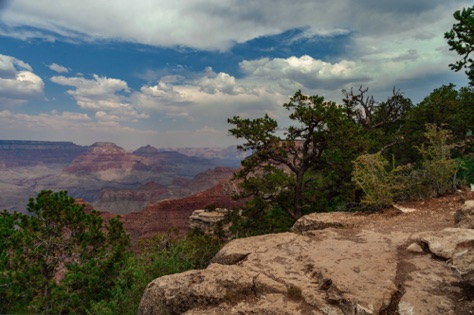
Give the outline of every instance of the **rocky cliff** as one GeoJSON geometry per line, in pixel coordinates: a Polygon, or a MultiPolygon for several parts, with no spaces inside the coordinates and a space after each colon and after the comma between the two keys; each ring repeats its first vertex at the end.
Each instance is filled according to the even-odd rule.
{"type": "Polygon", "coordinates": [[[194,156],[209,159],[217,158],[222,159],[226,159],[241,160],[247,156],[248,154],[239,150],[238,150],[236,146],[230,146],[226,148],[215,147],[195,148],[172,148],[160,149],[160,151],[173,151],[181,153],[188,156],[194,156]]]}
{"type": "Polygon", "coordinates": [[[125,227],[130,234],[132,239],[132,244],[135,246],[138,240],[152,237],[154,234],[165,232],[171,227],[177,227],[182,234],[189,230],[189,217],[195,209],[202,209],[210,206],[230,209],[242,205],[242,201],[235,201],[232,197],[235,193],[237,189],[232,182],[225,180],[213,187],[209,189],[181,199],[165,200],[156,203],[150,204],[140,212],[135,212],[123,215],[122,218],[125,227]]]}
{"type": "MultiPolygon", "coordinates": [[[[140,303],[139,314],[267,314],[324,314],[328,315],[357,314],[383,314],[422,315],[435,314],[468,315],[474,310],[474,289],[468,279],[474,273],[474,229],[454,227],[454,215],[466,198],[474,199],[473,193],[464,193],[438,199],[399,205],[378,213],[333,213],[313,214],[302,218],[294,225],[292,233],[273,234],[235,240],[229,243],[218,253],[206,270],[195,270],[156,279],[149,284],[140,303]]],[[[459,219],[473,212],[472,210],[456,213],[456,222],[461,226],[459,219]]]]}
{"type": "Polygon", "coordinates": [[[71,142],[30,141],[10,140],[0,140],[0,168],[16,167],[21,166],[32,166],[42,164],[69,164],[77,157],[88,150],[88,147],[76,145],[71,142]]]}
{"type": "Polygon", "coordinates": [[[102,180],[107,181],[121,180],[128,175],[134,170],[139,169],[146,163],[145,159],[136,156],[113,143],[99,142],[93,144],[86,152],[75,159],[74,160],[71,165],[64,168],[65,173],[73,174],[78,176],[85,175],[93,175],[102,180]]]}
{"type": "Polygon", "coordinates": [[[148,204],[157,202],[167,199],[177,199],[197,193],[213,187],[219,183],[225,181],[229,181],[236,169],[224,167],[217,167],[214,169],[209,169],[204,172],[198,174],[192,179],[184,178],[180,177],[174,178],[171,184],[167,186],[154,182],[150,182],[137,188],[131,189],[116,189],[110,188],[102,190],[100,195],[98,201],[94,203],[94,207],[102,211],[106,211],[117,214],[123,214],[140,211],[145,208],[148,204]]]}
{"type": "Polygon", "coordinates": [[[71,142],[13,141],[2,140],[0,144],[0,188],[2,192],[0,199],[0,209],[24,211],[29,197],[35,196],[42,189],[67,190],[70,195],[94,204],[97,208],[122,213],[140,210],[149,203],[168,198],[180,198],[211,187],[231,172],[213,169],[220,165],[208,159],[188,156],[177,152],[161,151],[150,146],[143,147],[131,153],[112,143],[100,142],[84,147],[75,145],[71,142]]]}

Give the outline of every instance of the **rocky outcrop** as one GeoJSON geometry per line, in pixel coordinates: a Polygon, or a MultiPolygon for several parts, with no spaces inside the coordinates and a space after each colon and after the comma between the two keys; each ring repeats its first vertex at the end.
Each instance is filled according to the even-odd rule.
{"type": "Polygon", "coordinates": [[[224,181],[209,189],[181,199],[165,200],[156,203],[150,204],[140,212],[134,212],[121,216],[125,227],[131,236],[133,245],[135,245],[139,239],[151,238],[154,234],[166,232],[171,227],[175,227],[182,233],[189,231],[189,218],[195,209],[202,209],[210,207],[223,208],[231,209],[242,205],[242,201],[235,201],[232,197],[236,192],[237,188],[234,183],[228,181],[224,181]]]}
{"type": "Polygon", "coordinates": [[[301,219],[293,228],[295,233],[270,234],[231,241],[216,255],[207,269],[190,271],[155,279],[146,288],[139,307],[139,314],[335,314],[401,314],[405,315],[424,314],[468,315],[474,308],[474,292],[465,281],[466,267],[473,268],[472,256],[466,255],[461,262],[457,259],[470,251],[474,245],[471,235],[472,230],[453,228],[453,208],[458,207],[455,199],[439,199],[436,205],[440,208],[428,207],[422,211],[411,205],[402,205],[413,210],[408,212],[393,208],[380,213],[368,214],[315,214],[301,219]],[[458,265],[457,274],[451,270],[456,260],[458,265]],[[450,245],[440,245],[447,240],[451,240],[450,245]],[[453,241],[455,233],[460,239],[453,241]]]}
{"type": "Polygon", "coordinates": [[[126,189],[114,188],[103,189],[100,194],[98,201],[94,203],[95,208],[117,214],[125,214],[140,211],[150,204],[159,202],[168,199],[177,199],[186,197],[213,187],[221,182],[229,181],[232,177],[235,169],[224,167],[217,167],[214,169],[210,169],[198,174],[193,179],[181,178],[174,178],[171,184],[166,186],[152,181],[144,185],[137,188],[130,188],[126,189]]]}
{"type": "Polygon", "coordinates": [[[457,210],[455,214],[455,223],[457,227],[463,228],[474,229],[474,200],[469,200],[464,203],[463,207],[457,210]]]}
{"type": "Polygon", "coordinates": [[[411,236],[411,239],[415,240],[419,243],[426,245],[430,252],[438,257],[445,259],[447,263],[460,278],[474,286],[474,229],[452,228],[447,228],[440,231],[432,232],[425,232],[417,233],[411,236]]]}
{"type": "MultiPolygon", "coordinates": [[[[190,229],[197,229],[201,231],[206,234],[214,234],[219,222],[223,222],[230,210],[223,208],[216,208],[214,209],[198,209],[193,211],[189,218],[189,225],[190,229]]],[[[229,226],[221,226],[222,230],[228,230],[229,226]]]]}
{"type": "Polygon", "coordinates": [[[303,235],[287,233],[267,235],[245,239],[239,239],[230,243],[219,252],[208,269],[199,271],[192,271],[182,275],[169,276],[157,279],[148,285],[140,306],[141,314],[162,314],[154,313],[156,300],[173,314],[179,314],[186,311],[190,314],[200,314],[205,311],[209,314],[239,314],[240,308],[249,309],[264,301],[269,293],[283,302],[267,305],[267,314],[293,314],[286,309],[286,303],[294,304],[295,310],[300,309],[314,310],[311,314],[376,314],[390,305],[392,297],[397,291],[396,283],[397,269],[396,253],[390,250],[390,245],[382,234],[362,230],[357,240],[343,238],[336,230],[329,229],[325,231],[316,231],[308,235],[303,235]],[[194,308],[199,308],[199,312],[193,313],[194,308]],[[188,300],[195,301],[194,305],[187,302],[188,300]]]}
{"type": "Polygon", "coordinates": [[[113,143],[103,142],[99,142],[93,144],[88,151],[75,159],[71,165],[64,168],[64,172],[81,176],[85,175],[88,176],[92,175],[104,181],[116,181],[121,180],[129,175],[133,170],[141,168],[145,164],[145,160],[130,153],[113,143]]]}

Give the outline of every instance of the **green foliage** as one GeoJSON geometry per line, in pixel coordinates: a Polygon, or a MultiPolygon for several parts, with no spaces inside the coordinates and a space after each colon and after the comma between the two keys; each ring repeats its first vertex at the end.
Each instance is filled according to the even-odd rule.
{"type": "Polygon", "coordinates": [[[140,241],[139,248],[139,253],[135,256],[130,257],[125,267],[121,272],[115,285],[111,290],[113,294],[112,298],[94,303],[89,312],[91,314],[136,314],[141,297],[147,285],[156,278],[166,275],[182,272],[193,269],[201,269],[206,267],[214,255],[219,251],[223,244],[220,240],[214,237],[203,234],[198,231],[192,231],[183,236],[180,236],[177,229],[170,229],[167,233],[157,234],[148,240],[140,241]]]}
{"type": "Polygon", "coordinates": [[[457,161],[451,158],[451,151],[457,146],[450,142],[452,137],[451,131],[440,128],[432,124],[427,124],[425,133],[426,143],[417,148],[422,156],[422,168],[425,172],[425,180],[431,187],[435,196],[440,196],[455,190],[458,184],[458,181],[456,177],[457,171],[459,167],[457,161]]]}
{"type": "Polygon", "coordinates": [[[249,150],[253,152],[251,156],[242,162],[242,168],[235,177],[242,183],[243,193],[241,197],[255,196],[255,212],[273,211],[275,209],[283,210],[294,220],[298,219],[304,213],[304,209],[308,204],[305,199],[305,192],[308,186],[305,176],[309,170],[322,169],[324,164],[323,157],[338,129],[342,129],[345,124],[350,122],[344,116],[341,108],[332,102],[325,101],[323,97],[317,96],[307,96],[298,91],[290,100],[284,107],[290,111],[289,117],[295,124],[287,127],[283,138],[277,137],[278,123],[267,115],[262,118],[250,119],[243,119],[236,116],[227,121],[236,127],[229,130],[232,135],[246,141],[238,147],[245,151],[249,150]],[[268,202],[268,206],[262,203],[268,202]]]}
{"type": "Polygon", "coordinates": [[[251,199],[243,211],[244,220],[238,224],[238,232],[245,235],[281,231],[286,229],[304,213],[353,209],[355,199],[355,182],[351,181],[353,162],[360,154],[372,151],[386,150],[396,144],[402,137],[400,131],[413,104],[398,91],[394,90],[392,95],[383,102],[377,102],[371,97],[366,96],[367,89],[361,87],[357,93],[353,91],[342,91],[345,95],[342,106],[326,101],[321,96],[305,96],[299,91],[283,106],[290,111],[289,117],[295,125],[287,127],[283,137],[276,136],[279,129],[278,123],[267,115],[262,118],[252,119],[243,119],[236,117],[227,120],[236,127],[229,130],[235,137],[246,141],[238,148],[252,151],[253,155],[243,161],[241,170],[237,173],[236,178],[242,189],[239,197],[251,199]],[[282,215],[283,210],[287,215],[282,215]]]}
{"type": "Polygon", "coordinates": [[[7,302],[1,304],[1,313],[14,312],[41,313],[84,313],[94,301],[108,299],[111,295],[110,289],[115,283],[118,273],[131,253],[129,249],[129,240],[120,221],[114,218],[104,227],[97,211],[86,213],[81,205],[76,204],[74,199],[64,191],[54,193],[50,191],[41,191],[35,199],[31,198],[27,208],[29,215],[4,211],[0,217],[0,265],[2,272],[0,276],[0,299],[7,302]]]}
{"type": "Polygon", "coordinates": [[[124,229],[120,220],[114,218],[104,225],[97,211],[85,212],[83,206],[76,204],[74,199],[64,191],[59,192],[41,191],[35,199],[30,199],[28,206],[29,215],[4,211],[0,215],[0,313],[46,313],[63,314],[67,313],[96,314],[136,314],[141,297],[146,286],[150,281],[158,277],[191,269],[204,268],[221,247],[222,243],[219,239],[205,235],[197,231],[193,231],[184,236],[179,236],[177,230],[171,230],[165,234],[160,234],[141,243],[139,255],[135,255],[131,252],[129,238],[124,229]]]}
{"type": "Polygon", "coordinates": [[[473,61],[471,54],[474,50],[474,7],[457,10],[453,15],[457,22],[457,23],[453,25],[452,29],[444,34],[450,47],[450,50],[456,51],[462,58],[462,59],[453,64],[449,64],[452,70],[459,71],[464,68],[467,69],[466,73],[472,85],[474,81],[474,68],[473,61]]]}
{"type": "Polygon", "coordinates": [[[474,155],[469,155],[465,156],[462,158],[457,160],[460,167],[458,175],[460,180],[461,180],[466,184],[474,184],[474,155]]]}
{"type": "Polygon", "coordinates": [[[364,193],[361,202],[366,208],[378,209],[389,206],[396,200],[417,199],[444,195],[453,191],[460,184],[456,176],[460,164],[451,157],[451,151],[457,146],[450,142],[451,134],[450,130],[439,128],[432,124],[426,124],[424,134],[425,142],[417,148],[422,158],[418,167],[414,167],[414,163],[393,167],[390,171],[388,162],[380,153],[360,155],[354,162],[353,180],[364,193]]]}
{"type": "Polygon", "coordinates": [[[228,221],[231,225],[230,230],[235,238],[252,236],[264,234],[284,232],[288,231],[294,223],[294,219],[288,215],[288,213],[282,209],[277,207],[271,207],[271,204],[259,197],[254,197],[241,209],[231,211],[228,221]]]}
{"type": "Polygon", "coordinates": [[[379,209],[392,205],[394,196],[392,189],[390,174],[387,170],[389,162],[379,153],[375,154],[369,154],[361,155],[354,161],[353,180],[356,184],[365,194],[361,201],[364,206],[371,208],[379,209]]]}

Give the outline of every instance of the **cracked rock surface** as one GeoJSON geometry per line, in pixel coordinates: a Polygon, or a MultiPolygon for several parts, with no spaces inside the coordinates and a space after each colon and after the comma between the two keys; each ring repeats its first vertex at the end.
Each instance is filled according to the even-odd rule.
{"type": "MultiPolygon", "coordinates": [[[[458,245],[442,245],[444,236],[450,244],[453,237],[460,229],[454,229],[454,213],[470,195],[454,195],[449,198],[438,198],[435,203],[411,203],[402,206],[417,210],[413,212],[403,212],[394,208],[372,214],[325,214],[318,219],[318,214],[312,214],[304,218],[297,233],[270,234],[231,241],[216,255],[208,268],[158,278],[151,282],[145,290],[139,309],[139,314],[322,314],[332,315],[353,314],[455,314],[463,315],[474,314],[474,290],[460,275],[453,271],[452,262],[474,247],[474,242],[462,240],[458,245]],[[332,223],[322,225],[319,221],[332,223]]],[[[462,262],[462,268],[472,267],[472,256],[467,256],[462,262]]],[[[461,235],[471,235],[471,231],[462,230],[461,235]]]]}

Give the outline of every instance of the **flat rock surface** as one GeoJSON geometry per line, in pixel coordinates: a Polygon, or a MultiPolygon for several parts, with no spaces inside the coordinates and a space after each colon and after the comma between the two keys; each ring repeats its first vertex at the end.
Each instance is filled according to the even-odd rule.
{"type": "Polygon", "coordinates": [[[206,270],[196,270],[155,279],[146,289],[139,308],[139,314],[327,314],[331,315],[348,314],[456,314],[463,315],[474,314],[474,290],[451,270],[449,262],[433,254],[420,242],[420,250],[406,250],[409,246],[418,241],[417,235],[424,232],[441,230],[454,227],[454,212],[469,198],[474,199],[470,191],[441,198],[398,205],[415,210],[407,213],[393,207],[377,213],[323,215],[322,219],[315,214],[301,226],[312,226],[311,220],[338,223],[333,227],[317,229],[317,223],[310,229],[300,229],[298,233],[271,234],[236,240],[229,243],[218,253],[206,270]]]}

